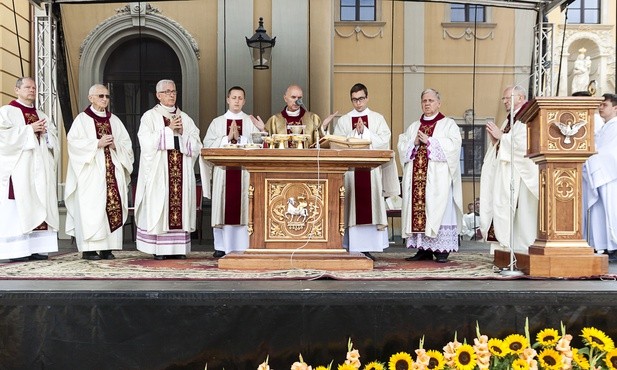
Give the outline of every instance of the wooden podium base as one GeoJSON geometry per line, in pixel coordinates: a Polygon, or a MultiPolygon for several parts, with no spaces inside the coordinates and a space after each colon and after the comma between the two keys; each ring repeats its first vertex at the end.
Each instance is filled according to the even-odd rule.
{"type": "Polygon", "coordinates": [[[299,252],[293,253],[290,251],[261,250],[248,250],[244,252],[232,252],[218,260],[218,269],[241,270],[279,270],[302,269],[333,270],[373,270],[373,261],[361,253],[351,253],[344,251],[331,253],[315,252],[299,252]]]}
{"type": "MultiPolygon", "coordinates": [[[[537,277],[562,277],[577,278],[603,275],[608,273],[608,255],[603,255],[595,254],[592,248],[544,248],[531,246],[528,253],[515,253],[516,263],[516,267],[527,275],[537,277]]],[[[510,259],[510,251],[495,250],[494,255],[494,265],[500,268],[505,268],[509,267],[510,259]]]]}

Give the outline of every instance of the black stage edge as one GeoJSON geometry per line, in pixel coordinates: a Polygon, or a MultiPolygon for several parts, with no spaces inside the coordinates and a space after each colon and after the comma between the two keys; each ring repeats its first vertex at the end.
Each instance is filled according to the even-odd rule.
{"type": "Polygon", "coordinates": [[[529,317],[532,339],[545,326],[559,329],[561,320],[574,338],[573,345],[580,345],[580,329],[591,325],[617,339],[617,283],[613,281],[569,281],[547,280],[480,281],[350,282],[333,281],[207,282],[118,281],[9,281],[0,281],[0,369],[204,369],[207,362],[209,369],[255,369],[269,355],[271,368],[287,370],[300,354],[311,365],[327,365],[334,359],[334,368],[345,359],[348,337],[360,351],[363,364],[373,360],[387,361],[390,355],[400,351],[414,352],[420,339],[425,335],[425,349],[442,349],[458,332],[458,341],[474,342],[476,321],[485,335],[502,338],[513,333],[524,334],[525,318],[529,317]]]}

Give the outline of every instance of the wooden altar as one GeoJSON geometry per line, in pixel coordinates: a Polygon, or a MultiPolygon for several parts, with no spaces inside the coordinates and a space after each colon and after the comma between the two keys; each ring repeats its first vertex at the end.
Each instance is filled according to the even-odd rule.
{"type": "MultiPolygon", "coordinates": [[[[595,153],[594,140],[594,113],[602,99],[583,97],[545,97],[532,101],[519,119],[527,125],[527,154],[539,167],[539,187],[538,232],[537,238],[527,253],[515,253],[518,268],[528,275],[543,277],[582,277],[606,274],[608,270],[608,256],[594,254],[594,249],[588,245],[583,235],[582,172],[582,167],[587,158],[595,153]]],[[[494,264],[500,267],[508,267],[510,259],[510,252],[495,251],[494,264]]]]}
{"type": "Polygon", "coordinates": [[[228,148],[204,148],[201,153],[203,158],[217,166],[238,167],[248,170],[250,175],[248,220],[249,238],[249,249],[244,252],[230,253],[219,260],[219,269],[281,269],[306,268],[344,270],[373,269],[373,261],[360,253],[349,253],[342,246],[344,231],[344,173],[354,168],[372,168],[388,162],[393,156],[392,150],[346,149],[256,149],[228,148]]]}

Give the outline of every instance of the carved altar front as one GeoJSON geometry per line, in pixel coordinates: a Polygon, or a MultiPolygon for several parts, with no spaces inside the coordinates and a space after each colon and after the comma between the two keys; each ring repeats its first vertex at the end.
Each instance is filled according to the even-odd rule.
{"type": "MultiPolygon", "coordinates": [[[[537,237],[527,254],[516,253],[517,267],[528,275],[547,277],[580,277],[604,274],[608,272],[608,257],[595,254],[593,248],[588,245],[583,234],[582,167],[587,158],[595,153],[594,142],[594,113],[602,99],[583,97],[548,97],[535,99],[522,114],[520,120],[527,123],[528,143],[527,154],[539,167],[539,187],[538,232],[537,237]]],[[[495,251],[495,264],[501,268],[509,265],[509,252],[495,251]]]]}
{"type": "Polygon", "coordinates": [[[344,173],[354,168],[372,168],[388,162],[393,156],[392,150],[345,149],[266,149],[210,148],[201,150],[204,159],[218,166],[242,167],[250,173],[248,222],[249,236],[249,249],[241,253],[230,253],[219,260],[219,268],[230,269],[278,269],[301,268],[334,269],[372,269],[372,261],[360,253],[348,253],[342,246],[344,231],[344,173]]]}

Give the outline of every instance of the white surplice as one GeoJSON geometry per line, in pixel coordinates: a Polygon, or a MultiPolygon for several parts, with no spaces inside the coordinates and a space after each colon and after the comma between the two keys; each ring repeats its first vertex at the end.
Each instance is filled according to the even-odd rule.
{"type": "MultiPolygon", "coordinates": [[[[395,166],[393,162],[372,169],[370,174],[371,188],[371,199],[365,201],[370,201],[371,207],[372,224],[356,225],[356,196],[354,176],[354,172],[350,171],[345,174],[345,225],[344,246],[351,252],[381,252],[389,246],[385,201],[385,197],[401,194],[395,166]]],[[[333,129],[334,135],[344,136],[348,138],[357,138],[371,141],[370,149],[390,150],[391,131],[384,117],[378,113],[367,108],[361,112],[353,110],[338,119],[333,129]],[[353,127],[352,118],[367,116],[368,124],[360,135],[353,127]]]]}
{"type": "Polygon", "coordinates": [[[36,110],[39,119],[46,119],[47,132],[41,135],[38,139],[31,126],[27,125],[22,111],[16,107],[7,105],[0,108],[0,259],[27,257],[35,253],[50,253],[58,250],[57,231],[59,227],[59,219],[57,195],[57,165],[59,158],[59,144],[56,125],[41,110],[36,110]],[[15,199],[8,199],[10,177],[12,180],[15,199]],[[32,231],[43,223],[47,222],[48,230],[32,231]]]}
{"type": "Polygon", "coordinates": [[[182,212],[180,229],[170,229],[169,218],[169,178],[168,151],[174,149],[174,134],[173,130],[165,126],[163,117],[171,118],[171,108],[158,105],[145,112],[141,119],[138,135],[141,152],[138,178],[135,196],[135,216],[137,228],[137,236],[136,241],[137,249],[146,253],[160,255],[186,255],[190,250],[190,233],[195,231],[196,219],[196,181],[194,169],[194,165],[200,153],[201,145],[199,130],[187,113],[176,111],[182,117],[183,133],[177,136],[179,143],[179,149],[182,154],[181,193],[182,212]]]}
{"type": "MultiPolygon", "coordinates": [[[[225,200],[226,172],[223,167],[214,166],[200,157],[200,170],[205,197],[212,199],[212,214],[211,223],[213,227],[214,243],[214,249],[227,253],[235,251],[244,251],[249,247],[248,223],[248,198],[249,174],[247,170],[242,170],[241,179],[241,191],[240,225],[225,225],[225,200]],[[210,187],[210,180],[213,181],[210,187]]],[[[227,123],[228,119],[242,121],[241,134],[238,144],[252,143],[252,133],[259,131],[245,112],[235,113],[228,111],[223,115],[216,118],[210,123],[203,141],[203,148],[221,148],[229,145],[227,123]]]]}
{"type": "Polygon", "coordinates": [[[412,206],[411,202],[414,158],[411,158],[415,147],[414,142],[421,124],[419,120],[411,124],[405,132],[399,136],[398,151],[403,170],[402,192],[403,198],[401,217],[402,237],[407,239],[407,246],[437,252],[452,252],[458,250],[458,238],[462,217],[462,187],[460,167],[461,138],[460,131],[454,120],[445,116],[437,122],[432,135],[429,139],[428,149],[429,153],[425,193],[426,205],[426,220],[425,231],[421,233],[412,231],[412,206]]]}
{"type": "Polygon", "coordinates": [[[615,207],[617,200],[617,116],[605,123],[595,136],[595,143],[597,153],[588,158],[583,167],[583,183],[584,199],[583,210],[585,214],[584,233],[589,245],[600,251],[617,251],[617,212],[615,207]]]}
{"type": "MultiPolygon", "coordinates": [[[[492,221],[496,238],[503,247],[510,248],[510,210],[514,208],[513,229],[513,247],[514,251],[526,253],[537,236],[537,221],[539,190],[538,180],[539,174],[538,166],[530,159],[526,157],[527,145],[527,128],[525,124],[519,121],[515,121],[509,132],[503,134],[499,142],[499,149],[497,153],[497,145],[490,144],[485,156],[481,176],[480,201],[480,222],[482,235],[486,238],[492,221]],[[511,182],[514,190],[512,195],[513,207],[511,207],[511,182]]],[[[505,129],[507,118],[503,123],[501,129],[505,129]]]]}
{"type": "MultiPolygon", "coordinates": [[[[111,232],[106,209],[107,189],[105,150],[99,147],[94,119],[82,111],[75,119],[67,136],[69,158],[65,191],[65,201],[67,210],[66,233],[75,237],[78,251],[122,250],[123,230],[122,226],[111,232]]],[[[115,169],[114,175],[117,184],[121,202],[122,212],[122,225],[126,221],[128,214],[128,188],[134,160],[131,139],[124,125],[117,116],[111,114],[109,120],[114,141],[115,149],[110,149],[110,156],[115,169]]],[[[98,116],[105,117],[106,112],[98,112],[89,107],[92,112],[98,116]]]]}

